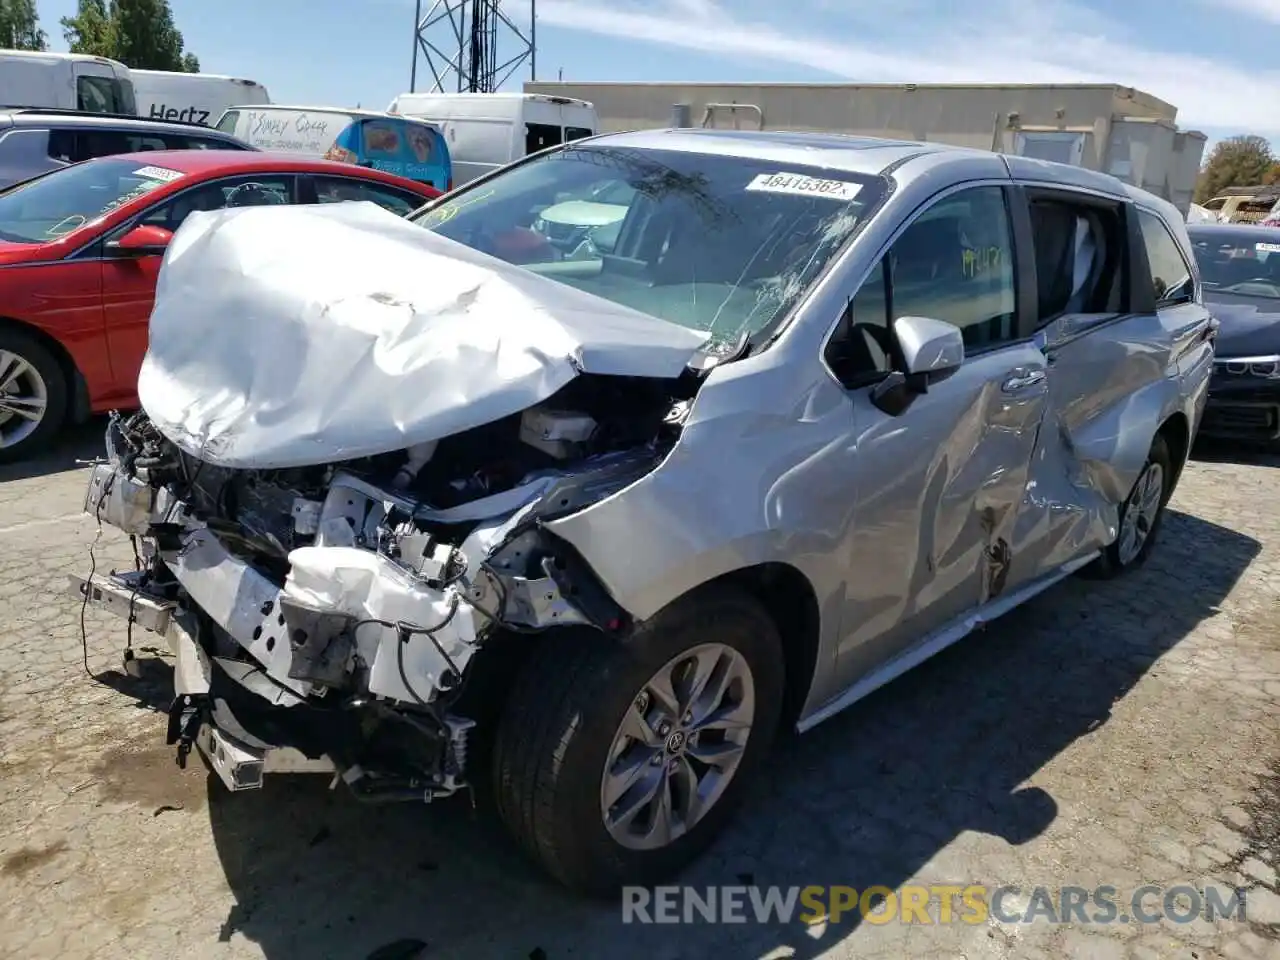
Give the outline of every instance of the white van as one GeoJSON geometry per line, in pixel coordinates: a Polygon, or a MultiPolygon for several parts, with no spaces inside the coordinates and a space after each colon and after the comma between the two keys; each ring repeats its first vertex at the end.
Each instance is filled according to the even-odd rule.
{"type": "Polygon", "coordinates": [[[547,147],[593,135],[599,131],[599,120],[594,104],[583,100],[538,94],[501,93],[406,93],[398,95],[388,108],[389,112],[427,120],[439,126],[444,133],[452,160],[456,187],[492,170],[547,147]]]}
{"type": "Polygon", "coordinates": [[[123,64],[107,58],[78,54],[0,50],[0,107],[62,109],[133,115],[137,114],[135,94],[129,69],[123,64]]]}
{"type": "Polygon", "coordinates": [[[386,117],[385,113],[350,108],[293,106],[278,104],[237,104],[224,111],[215,127],[262,150],[297,154],[317,159],[324,158],[340,133],[360,119],[386,117]]]}
{"type": "Polygon", "coordinates": [[[214,126],[230,106],[269,104],[271,99],[265,87],[255,81],[219,75],[135,69],[131,71],[138,115],[150,119],[195,123],[207,126],[214,126]]]}
{"type": "Polygon", "coordinates": [[[449,148],[439,127],[418,118],[360,109],[264,105],[236,105],[225,112],[216,124],[218,130],[232,135],[258,149],[351,163],[384,171],[446,191],[454,187],[449,148]]]}

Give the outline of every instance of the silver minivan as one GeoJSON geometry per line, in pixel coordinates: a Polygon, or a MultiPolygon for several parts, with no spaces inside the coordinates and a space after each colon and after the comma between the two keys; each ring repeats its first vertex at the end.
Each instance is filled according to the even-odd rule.
{"type": "Polygon", "coordinates": [[[335,773],[360,799],[424,801],[474,787],[487,790],[518,841],[560,881],[586,893],[660,880],[690,860],[724,825],[781,728],[810,729],[971,631],[1075,573],[1114,577],[1146,560],[1200,423],[1217,327],[1205,309],[1183,219],[1171,204],[1100,173],[1037,160],[937,145],[807,134],[680,129],[599,136],[533,156],[442,197],[405,220],[359,204],[193,214],[165,257],[139,390],[143,412],[110,423],[107,458],[94,467],[85,509],[143,542],[140,571],[74,581],[74,594],[164,636],[178,663],[168,736],[183,762],[194,748],[231,790],[258,788],[273,770],[335,773]]]}

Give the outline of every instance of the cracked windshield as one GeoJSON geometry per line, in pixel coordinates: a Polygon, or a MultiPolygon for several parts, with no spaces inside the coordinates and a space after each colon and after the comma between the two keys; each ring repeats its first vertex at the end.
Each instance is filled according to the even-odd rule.
{"type": "Polygon", "coordinates": [[[754,338],[779,323],[884,196],[882,180],[843,172],[734,157],[712,157],[669,151],[573,147],[514,169],[492,183],[479,185],[423,213],[417,222],[456,241],[565,284],[673,323],[711,332],[711,349],[726,353],[745,336],[754,338]]]}

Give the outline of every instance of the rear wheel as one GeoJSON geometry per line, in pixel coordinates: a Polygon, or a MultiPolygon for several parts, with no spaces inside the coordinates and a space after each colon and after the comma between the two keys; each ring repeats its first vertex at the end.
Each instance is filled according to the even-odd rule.
{"type": "Polygon", "coordinates": [[[624,884],[651,884],[673,874],[709,844],[726,822],[772,742],[780,717],[783,665],[778,631],[768,613],[750,596],[728,589],[705,592],[662,613],[623,644],[588,631],[550,636],[515,684],[497,734],[494,769],[499,814],[518,840],[554,877],[575,890],[604,896],[624,884]]]}
{"type": "Polygon", "coordinates": [[[1120,512],[1119,532],[1115,541],[1107,547],[1103,555],[1086,569],[1087,573],[1098,578],[1110,578],[1142,565],[1154,547],[1166,504],[1172,492],[1174,470],[1168,446],[1163,436],[1157,433],[1147,459],[1120,512]]]}
{"type": "Polygon", "coordinates": [[[25,459],[41,451],[59,430],[66,416],[68,394],[66,379],[55,357],[41,344],[33,338],[16,331],[0,330],[0,463],[25,459]]]}

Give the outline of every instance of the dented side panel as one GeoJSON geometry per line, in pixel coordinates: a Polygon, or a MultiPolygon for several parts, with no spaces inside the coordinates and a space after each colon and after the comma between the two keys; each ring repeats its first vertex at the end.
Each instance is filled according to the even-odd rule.
{"type": "Polygon", "coordinates": [[[864,391],[855,396],[855,433],[860,481],[853,525],[844,538],[848,582],[844,590],[838,672],[843,683],[852,683],[914,642],[971,609],[1019,585],[1009,574],[1010,549],[1021,514],[1029,507],[1024,498],[1032,456],[1047,408],[1044,355],[1031,344],[1021,343],[970,358],[954,376],[934,386],[901,417],[888,417],[871,404],[864,391]]]}

